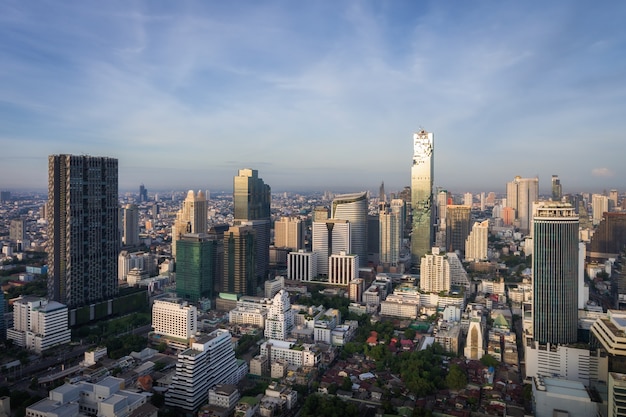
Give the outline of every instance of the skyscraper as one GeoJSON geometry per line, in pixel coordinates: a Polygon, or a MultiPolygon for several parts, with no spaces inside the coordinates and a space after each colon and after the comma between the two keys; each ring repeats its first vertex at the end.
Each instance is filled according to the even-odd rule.
{"type": "Polygon", "coordinates": [[[522,233],[528,234],[530,231],[530,225],[532,214],[533,203],[538,201],[538,178],[523,178],[517,175],[514,180],[507,183],[507,207],[512,207],[515,211],[517,225],[522,233]]]}
{"type": "Polygon", "coordinates": [[[600,194],[592,194],[592,221],[594,226],[599,224],[603,218],[603,214],[609,211],[609,200],[607,196],[600,194]]]}
{"type": "Polygon", "coordinates": [[[138,210],[136,205],[132,204],[127,204],[123,210],[122,242],[126,246],[135,246],[139,244],[139,215],[138,210]]]}
{"type": "Polygon", "coordinates": [[[187,196],[183,202],[182,207],[177,213],[175,222],[172,228],[172,254],[175,258],[177,254],[177,241],[181,238],[183,234],[190,233],[207,233],[207,203],[204,193],[199,190],[196,196],[193,190],[189,190],[187,196]]]}
{"type": "Polygon", "coordinates": [[[413,265],[419,265],[421,257],[431,250],[433,238],[433,197],[432,193],[434,170],[434,138],[432,133],[423,130],[414,134],[413,139],[414,150],[413,157],[413,162],[411,172],[411,204],[413,220],[411,239],[411,252],[413,265]]]}
{"type": "Polygon", "coordinates": [[[219,275],[218,266],[218,255],[222,242],[216,238],[200,233],[202,234],[184,234],[178,242],[178,254],[176,264],[177,269],[176,278],[176,295],[186,301],[196,302],[203,298],[210,299],[214,297],[213,291],[215,281],[219,275]]]}
{"type": "Polygon", "coordinates": [[[397,267],[400,259],[400,254],[402,247],[402,243],[404,235],[404,224],[406,216],[406,206],[404,201],[400,199],[394,199],[389,203],[381,203],[379,213],[380,263],[384,266],[397,267]]]}
{"type": "Polygon", "coordinates": [[[251,169],[240,169],[237,176],[234,177],[233,184],[234,218],[235,225],[249,225],[254,229],[256,244],[255,269],[254,272],[259,285],[267,278],[269,270],[269,255],[271,220],[270,205],[271,207],[271,190],[270,186],[264,183],[262,179],[258,177],[258,171],[251,169]]]}
{"type": "Polygon", "coordinates": [[[448,205],[447,210],[446,223],[446,239],[447,237],[446,248],[449,251],[458,251],[463,255],[465,251],[465,243],[470,231],[470,218],[471,210],[469,206],[461,205],[448,205]]]}
{"type": "Polygon", "coordinates": [[[256,289],[258,284],[255,275],[255,258],[257,253],[256,244],[255,233],[251,226],[231,226],[224,235],[224,268],[223,281],[221,290],[224,292],[245,295],[256,295],[256,289]]]}
{"type": "Polygon", "coordinates": [[[70,308],[78,307],[113,298],[118,294],[117,265],[120,243],[118,227],[119,210],[118,199],[118,160],[113,158],[69,155],[49,155],[48,174],[48,208],[47,212],[48,228],[48,298],[66,305],[70,308]]]}
{"type": "Polygon", "coordinates": [[[488,238],[489,220],[484,220],[486,221],[474,223],[471,231],[465,242],[465,260],[470,261],[483,261],[488,259],[488,238]]]}
{"type": "Polygon", "coordinates": [[[147,202],[148,200],[148,192],[144,184],[141,184],[139,188],[139,202],[147,202]]]}
{"type": "Polygon", "coordinates": [[[304,248],[304,240],[305,224],[301,219],[289,217],[282,217],[274,223],[275,234],[274,245],[277,247],[285,247],[294,250],[299,250],[304,248]]]}
{"type": "Polygon", "coordinates": [[[578,237],[579,219],[570,204],[551,202],[537,204],[533,219],[533,254],[532,258],[533,278],[533,329],[534,340],[540,343],[561,344],[573,343],[577,341],[578,316],[578,260],[579,242],[578,237]]]}
{"type": "Polygon", "coordinates": [[[450,267],[445,253],[440,252],[439,248],[433,246],[432,253],[425,254],[421,259],[420,276],[420,281],[419,286],[420,290],[427,292],[432,292],[449,291],[451,287],[450,267]]]}
{"type": "Polygon", "coordinates": [[[312,227],[312,251],[317,254],[317,273],[321,275],[328,275],[328,263],[330,255],[337,254],[341,251],[351,253],[351,240],[350,235],[351,223],[346,220],[339,220],[329,219],[322,222],[313,222],[312,227]]]}
{"type": "MultiPolygon", "coordinates": [[[[359,266],[366,266],[368,254],[367,245],[368,239],[368,201],[366,192],[360,192],[360,193],[336,195],[332,203],[331,218],[337,220],[347,220],[350,224],[350,252],[359,256],[359,266]]],[[[334,254],[338,253],[333,251],[334,254]]]]}
{"type": "Polygon", "coordinates": [[[558,202],[560,202],[562,198],[562,187],[558,175],[552,175],[552,200],[558,202]]]}

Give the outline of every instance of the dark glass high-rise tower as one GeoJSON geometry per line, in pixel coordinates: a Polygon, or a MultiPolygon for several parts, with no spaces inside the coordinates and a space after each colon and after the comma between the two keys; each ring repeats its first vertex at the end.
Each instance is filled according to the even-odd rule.
{"type": "Polygon", "coordinates": [[[117,261],[120,245],[118,225],[119,212],[118,199],[118,159],[103,157],[64,155],[50,155],[49,159],[48,174],[48,208],[47,212],[48,228],[48,298],[64,304],[71,308],[78,307],[113,298],[118,294],[117,261]]]}
{"type": "Polygon", "coordinates": [[[576,343],[577,339],[578,319],[578,283],[579,219],[570,204],[548,202],[537,205],[533,218],[533,253],[532,257],[533,269],[533,339],[539,343],[562,344],[576,343]]]}
{"type": "MultiPolygon", "coordinates": [[[[255,272],[259,285],[266,279],[269,271],[269,255],[271,220],[270,208],[271,202],[271,188],[262,179],[258,177],[258,171],[251,169],[240,169],[237,176],[234,177],[233,186],[234,214],[234,221],[235,225],[244,225],[251,226],[254,231],[256,241],[255,272]]],[[[225,245],[225,253],[227,248],[225,245]]]]}

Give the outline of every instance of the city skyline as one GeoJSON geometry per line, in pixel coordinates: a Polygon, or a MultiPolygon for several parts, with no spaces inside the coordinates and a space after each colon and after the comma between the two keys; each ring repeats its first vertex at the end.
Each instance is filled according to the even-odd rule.
{"type": "Polygon", "coordinates": [[[235,171],[243,167],[258,169],[274,190],[323,190],[332,185],[339,192],[374,189],[383,181],[391,192],[410,184],[411,135],[423,128],[438,136],[434,184],[455,191],[504,191],[506,178],[539,176],[541,194],[549,190],[551,174],[560,175],[564,193],[626,187],[626,169],[620,161],[621,132],[626,130],[619,111],[626,103],[624,76],[626,31],[621,23],[626,6],[618,3],[591,9],[584,2],[447,4],[436,2],[313,2],[294,8],[283,2],[269,1],[246,5],[192,2],[174,6],[166,2],[81,4],[24,3],[8,1],[0,5],[0,182],[0,189],[46,189],[46,158],[52,154],[86,154],[119,159],[120,190],[134,190],[143,182],[149,190],[228,189],[235,171]],[[590,19],[603,25],[589,25],[590,19]]]}

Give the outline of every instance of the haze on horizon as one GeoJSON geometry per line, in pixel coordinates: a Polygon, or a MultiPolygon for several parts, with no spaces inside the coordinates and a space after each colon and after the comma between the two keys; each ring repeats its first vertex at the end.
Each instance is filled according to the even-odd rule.
{"type": "Polygon", "coordinates": [[[626,166],[623,162],[626,97],[626,3],[614,2],[596,8],[583,1],[527,2],[348,1],[339,3],[326,0],[297,4],[284,1],[236,2],[60,2],[7,0],[0,3],[0,189],[46,189],[48,154],[86,154],[119,158],[120,190],[136,190],[142,182],[149,190],[232,189],[232,178],[239,168],[253,167],[273,190],[375,190],[383,180],[389,193],[410,184],[412,133],[422,128],[435,133],[435,185],[454,191],[504,191],[505,183],[517,175],[540,178],[540,191],[548,190],[552,173],[560,176],[564,193],[610,189],[626,190],[626,166]]]}

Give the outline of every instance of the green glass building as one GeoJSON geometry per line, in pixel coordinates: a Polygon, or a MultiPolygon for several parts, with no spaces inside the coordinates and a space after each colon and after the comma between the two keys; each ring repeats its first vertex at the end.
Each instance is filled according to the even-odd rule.
{"type": "Polygon", "coordinates": [[[217,239],[211,236],[201,233],[197,234],[185,234],[177,242],[176,283],[176,292],[178,297],[191,302],[196,302],[203,298],[214,299],[214,285],[217,279],[218,267],[218,254],[220,251],[221,242],[217,239]]]}

